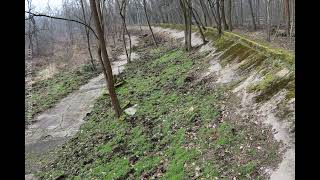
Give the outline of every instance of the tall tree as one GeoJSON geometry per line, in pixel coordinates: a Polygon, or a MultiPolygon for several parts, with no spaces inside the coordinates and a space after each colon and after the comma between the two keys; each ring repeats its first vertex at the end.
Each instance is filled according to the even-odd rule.
{"type": "Polygon", "coordinates": [[[106,68],[107,74],[107,84],[111,100],[112,105],[114,109],[116,117],[119,117],[122,111],[116,94],[113,79],[112,70],[108,55],[107,53],[105,40],[98,14],[95,0],[90,0],[90,5],[93,17],[93,21],[94,20],[97,33],[99,41],[99,45],[101,48],[103,60],[106,68]]]}
{"type": "Polygon", "coordinates": [[[269,41],[270,43],[271,39],[271,23],[270,8],[271,0],[265,0],[266,2],[267,19],[267,41],[269,41]]]}
{"type": "Polygon", "coordinates": [[[221,15],[223,27],[224,30],[228,30],[228,25],[226,21],[225,12],[225,2],[224,4],[225,1],[224,0],[220,0],[221,15]]]}
{"type": "Polygon", "coordinates": [[[191,11],[192,11],[190,7],[192,7],[191,0],[179,0],[181,9],[182,9],[184,17],[184,22],[185,28],[184,33],[185,31],[185,47],[186,51],[190,51],[191,49],[191,11]]]}
{"type": "MultiPolygon", "coordinates": [[[[97,70],[96,69],[93,58],[91,50],[90,41],[90,29],[89,31],[88,27],[84,26],[86,38],[87,46],[90,57],[90,61],[92,65],[93,70],[97,70]]],[[[86,16],[85,9],[84,5],[83,0],[80,0],[80,2],[82,13],[83,20],[84,22],[90,25],[90,20],[89,23],[87,21],[86,16]]]]}
{"type": "Polygon", "coordinates": [[[231,0],[228,0],[229,3],[227,4],[229,5],[228,8],[228,13],[229,25],[229,29],[231,32],[233,28],[232,25],[232,4],[231,0]]]}
{"type": "Polygon", "coordinates": [[[248,0],[249,5],[252,19],[253,29],[256,30],[257,30],[257,28],[255,20],[254,13],[252,5],[252,0],[248,0]]]}
{"type": "Polygon", "coordinates": [[[219,8],[220,10],[220,5],[219,0],[216,1],[216,6],[217,18],[217,22],[218,26],[217,24],[218,34],[221,35],[222,34],[221,19],[220,13],[219,8]]]}
{"type": "Polygon", "coordinates": [[[212,25],[212,20],[211,16],[210,16],[207,8],[205,4],[206,3],[202,1],[204,0],[199,0],[200,2],[200,4],[204,17],[205,26],[212,25]]]}
{"type": "Polygon", "coordinates": [[[290,32],[290,9],[289,0],[284,0],[284,10],[285,14],[286,28],[286,35],[289,36],[290,32]]]}
{"type": "Polygon", "coordinates": [[[131,60],[131,45],[132,47],[131,41],[131,37],[129,32],[127,28],[126,21],[126,10],[127,0],[120,0],[122,2],[119,2],[119,0],[117,0],[116,1],[118,5],[119,11],[120,16],[122,20],[122,35],[124,47],[127,58],[127,60],[130,64],[131,60]],[[128,52],[125,38],[125,34],[129,35],[128,36],[129,42],[129,52],[128,52]]]}

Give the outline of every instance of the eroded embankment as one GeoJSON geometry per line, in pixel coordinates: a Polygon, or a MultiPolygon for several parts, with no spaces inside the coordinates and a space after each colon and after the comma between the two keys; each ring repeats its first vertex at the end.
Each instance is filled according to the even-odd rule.
{"type": "MultiPolygon", "coordinates": [[[[274,138],[279,141],[283,142],[284,145],[280,153],[284,153],[282,162],[279,165],[277,170],[266,170],[270,175],[272,179],[294,179],[295,157],[294,134],[295,128],[294,124],[295,120],[295,76],[294,55],[282,50],[274,49],[261,45],[235,34],[226,31],[222,36],[218,36],[215,30],[208,28],[204,35],[211,41],[196,51],[209,54],[205,57],[211,65],[206,69],[196,75],[198,80],[213,79],[212,86],[226,86],[230,91],[230,100],[226,103],[226,107],[233,110],[236,115],[240,115],[243,118],[247,118],[254,123],[261,122],[266,125],[271,125],[274,130],[274,138]]],[[[166,28],[154,27],[154,32],[183,42],[184,35],[180,27],[169,25],[161,25],[166,28]]],[[[195,31],[192,35],[192,46],[198,46],[202,44],[202,40],[195,31]]]]}

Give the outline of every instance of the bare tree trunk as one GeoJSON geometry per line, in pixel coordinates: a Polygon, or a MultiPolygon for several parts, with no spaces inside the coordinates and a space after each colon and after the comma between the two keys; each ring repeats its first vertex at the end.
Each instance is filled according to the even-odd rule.
{"type": "Polygon", "coordinates": [[[290,11],[289,0],[284,0],[284,8],[285,12],[286,26],[286,35],[289,36],[290,32],[290,11]]]}
{"type": "MultiPolygon", "coordinates": [[[[90,33],[88,28],[86,27],[84,27],[85,29],[86,38],[87,42],[87,46],[90,57],[90,61],[92,65],[93,70],[96,71],[96,69],[93,58],[90,45],[90,33]]],[[[86,24],[87,22],[85,12],[83,2],[83,0],[80,0],[80,1],[82,12],[83,19],[86,24]]]]}
{"type": "Polygon", "coordinates": [[[295,15],[294,17],[295,10],[295,6],[294,8],[295,2],[295,0],[293,0],[292,5],[292,9],[291,7],[292,11],[291,13],[292,15],[291,22],[292,20],[291,24],[290,33],[290,37],[292,37],[293,33],[293,29],[295,21],[295,15]]]}
{"type": "Polygon", "coordinates": [[[220,7],[219,0],[217,0],[216,4],[217,8],[216,7],[217,13],[217,17],[218,25],[217,26],[218,30],[218,34],[221,35],[222,33],[221,21],[220,10],[219,12],[220,7]]]}
{"type": "Polygon", "coordinates": [[[107,84],[111,100],[115,113],[116,117],[120,117],[121,111],[120,105],[116,94],[115,91],[114,83],[113,81],[112,70],[108,56],[105,43],[104,36],[98,14],[95,0],[90,0],[90,5],[93,16],[99,40],[99,47],[100,47],[102,51],[102,55],[104,62],[104,66],[106,67],[107,79],[107,84]]]}
{"type": "Polygon", "coordinates": [[[256,30],[257,30],[256,24],[254,16],[254,14],[252,6],[252,1],[250,0],[248,0],[250,8],[252,20],[253,25],[253,29],[256,30]]]}
{"type": "Polygon", "coordinates": [[[197,12],[193,7],[192,10],[193,15],[194,13],[195,18],[198,18],[198,22],[195,23],[199,23],[199,24],[202,28],[203,30],[207,30],[206,29],[205,25],[201,22],[201,19],[197,12]]]}
{"type": "Polygon", "coordinates": [[[192,7],[191,2],[191,0],[179,0],[180,4],[182,10],[184,15],[185,29],[185,47],[186,51],[190,51],[191,49],[191,11],[190,7],[192,7]]]}
{"type": "Polygon", "coordinates": [[[241,14],[240,12],[241,16],[241,24],[243,27],[243,13],[242,0],[240,0],[240,10],[241,14]]]}
{"type": "Polygon", "coordinates": [[[223,29],[226,30],[228,29],[228,25],[226,21],[225,15],[224,0],[220,0],[221,2],[221,6],[220,4],[221,10],[221,15],[222,21],[223,29]]]}
{"type": "Polygon", "coordinates": [[[200,1],[200,5],[202,9],[204,16],[205,26],[212,25],[212,19],[209,14],[208,10],[203,1],[204,0],[198,0],[200,1]],[[209,23],[207,21],[208,18],[209,23]]]}
{"type": "Polygon", "coordinates": [[[122,0],[121,5],[119,1],[120,0],[115,1],[118,3],[119,10],[120,12],[120,16],[122,20],[123,28],[122,33],[123,31],[123,37],[122,35],[123,39],[124,47],[127,58],[128,63],[132,62],[131,61],[131,37],[129,32],[128,31],[126,24],[125,14],[126,10],[126,0],[122,0]],[[125,39],[125,33],[127,33],[129,40],[129,54],[128,52],[125,39]]]}
{"type": "Polygon", "coordinates": [[[204,44],[209,41],[206,40],[201,27],[197,19],[196,19],[194,11],[191,9],[192,7],[188,7],[190,8],[192,12],[192,15],[196,23],[201,36],[203,43],[204,44]]]}
{"type": "Polygon", "coordinates": [[[143,0],[144,11],[146,16],[146,21],[147,19],[148,26],[151,32],[153,39],[154,42],[157,47],[158,45],[156,41],[156,38],[155,37],[151,26],[149,20],[148,14],[147,13],[146,0],[143,0]]]}
{"type": "Polygon", "coordinates": [[[269,41],[271,41],[270,36],[271,38],[271,24],[270,9],[270,4],[271,0],[266,0],[267,17],[267,41],[271,42],[269,41]]]}
{"type": "Polygon", "coordinates": [[[233,28],[232,27],[232,5],[231,0],[227,1],[229,2],[229,6],[228,11],[229,9],[228,13],[229,17],[228,16],[229,20],[229,29],[231,32],[233,28]]]}

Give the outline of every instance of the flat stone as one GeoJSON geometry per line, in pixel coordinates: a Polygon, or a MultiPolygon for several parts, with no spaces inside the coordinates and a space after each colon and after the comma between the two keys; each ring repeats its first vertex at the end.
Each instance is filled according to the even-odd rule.
{"type": "Polygon", "coordinates": [[[135,105],[124,110],[126,111],[123,111],[127,114],[132,116],[133,115],[136,113],[138,105],[136,103],[135,105]]]}

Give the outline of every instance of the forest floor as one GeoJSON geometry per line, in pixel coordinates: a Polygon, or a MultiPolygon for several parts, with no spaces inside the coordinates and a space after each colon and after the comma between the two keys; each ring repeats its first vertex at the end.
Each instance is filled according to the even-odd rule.
{"type": "MultiPolygon", "coordinates": [[[[115,118],[107,94],[101,95],[94,104],[92,111],[85,114],[84,122],[77,133],[63,145],[51,150],[41,157],[30,157],[29,163],[37,162],[40,168],[39,177],[45,179],[67,178],[80,179],[84,178],[131,179],[148,179],[152,178],[173,179],[194,179],[198,178],[211,179],[265,179],[271,174],[266,170],[274,170],[282,160],[283,144],[274,139],[274,131],[272,127],[266,126],[248,113],[246,118],[236,112],[242,109],[234,106],[242,104],[240,99],[233,95],[227,87],[213,82],[224,83],[234,79],[230,70],[221,75],[212,72],[220,68],[207,58],[211,50],[207,45],[197,47],[191,52],[187,53],[181,49],[181,44],[177,41],[183,37],[183,32],[178,32],[169,37],[170,31],[161,32],[155,28],[157,39],[160,43],[158,47],[154,46],[150,35],[146,37],[140,36],[138,46],[134,49],[136,60],[132,63],[125,65],[126,69],[120,68],[123,72],[117,77],[126,81],[116,89],[121,105],[129,109],[134,109],[133,113],[123,114],[119,120],[115,118]]],[[[194,35],[194,46],[201,45],[201,40],[194,35]]],[[[137,38],[140,33],[136,30],[130,30],[137,38]]]]}
{"type": "Polygon", "coordinates": [[[259,29],[255,31],[249,31],[247,28],[243,29],[235,28],[232,32],[242,35],[246,37],[262,44],[267,44],[276,48],[282,48],[287,50],[293,53],[295,50],[295,37],[291,38],[280,36],[274,36],[274,33],[271,37],[271,42],[269,42],[265,39],[267,38],[265,29],[259,29]]]}

